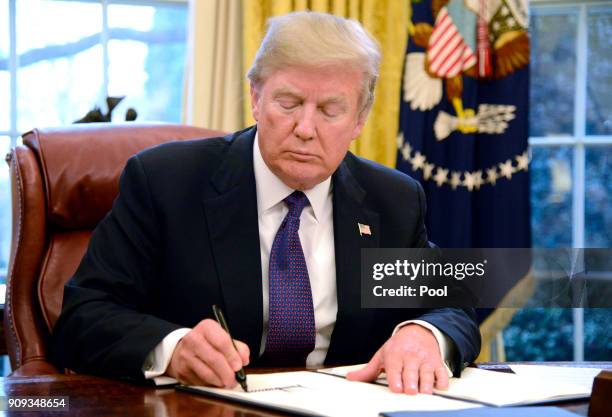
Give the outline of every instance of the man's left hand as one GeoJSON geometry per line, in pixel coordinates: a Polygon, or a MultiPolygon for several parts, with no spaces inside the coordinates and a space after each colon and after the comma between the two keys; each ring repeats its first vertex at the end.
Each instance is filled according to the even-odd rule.
{"type": "Polygon", "coordinates": [[[441,357],[438,343],[432,332],[424,327],[417,324],[408,324],[395,333],[375,354],[364,368],[348,373],[347,379],[357,381],[374,381],[381,372],[385,370],[389,388],[394,392],[398,393],[417,394],[418,392],[431,394],[434,386],[438,389],[448,389],[448,374],[441,357]]]}

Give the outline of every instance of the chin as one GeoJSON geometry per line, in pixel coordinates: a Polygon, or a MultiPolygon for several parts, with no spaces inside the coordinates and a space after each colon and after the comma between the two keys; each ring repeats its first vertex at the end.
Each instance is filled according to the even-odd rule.
{"type": "Polygon", "coordinates": [[[318,184],[323,181],[317,177],[301,176],[297,176],[291,175],[287,176],[281,177],[281,180],[287,185],[292,188],[297,190],[304,191],[312,188],[318,184]]]}
{"type": "Polygon", "coordinates": [[[304,191],[313,188],[317,183],[317,182],[313,180],[303,179],[297,179],[294,178],[290,179],[283,179],[283,182],[288,186],[296,190],[304,191]]]}
{"type": "Polygon", "coordinates": [[[305,164],[297,163],[299,164],[291,164],[283,169],[279,170],[276,174],[286,185],[294,189],[302,191],[310,189],[326,179],[327,177],[320,172],[315,172],[315,170],[311,170],[304,166],[305,164]]]}

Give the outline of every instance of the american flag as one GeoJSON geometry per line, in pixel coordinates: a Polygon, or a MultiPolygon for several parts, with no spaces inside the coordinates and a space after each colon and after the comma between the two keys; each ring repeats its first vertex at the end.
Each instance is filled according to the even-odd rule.
{"type": "Polygon", "coordinates": [[[430,73],[441,78],[450,78],[454,77],[475,64],[477,59],[475,53],[464,40],[450,17],[446,8],[444,6],[440,11],[436,19],[433,31],[429,40],[427,51],[430,73]]]}
{"type": "Polygon", "coordinates": [[[369,225],[358,223],[358,225],[360,236],[366,235],[370,236],[371,234],[371,230],[369,225]]]}

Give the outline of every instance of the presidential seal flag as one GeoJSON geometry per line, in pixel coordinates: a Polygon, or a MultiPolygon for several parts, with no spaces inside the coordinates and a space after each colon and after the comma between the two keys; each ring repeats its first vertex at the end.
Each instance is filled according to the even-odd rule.
{"type": "Polygon", "coordinates": [[[413,1],[409,40],[406,52],[401,94],[400,131],[397,138],[397,168],[421,181],[427,195],[428,207],[427,225],[431,239],[443,247],[530,247],[529,205],[528,102],[528,79],[529,41],[525,0],[432,0],[428,1],[413,1]]]}
{"type": "Polygon", "coordinates": [[[441,247],[460,248],[531,247],[530,226],[528,128],[529,45],[527,0],[413,0],[402,83],[399,131],[397,138],[397,167],[420,181],[426,192],[428,207],[426,222],[430,239],[441,247]]]}

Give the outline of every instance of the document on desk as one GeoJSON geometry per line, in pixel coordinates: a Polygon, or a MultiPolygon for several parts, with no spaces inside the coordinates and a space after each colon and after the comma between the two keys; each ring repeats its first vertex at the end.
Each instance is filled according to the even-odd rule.
{"type": "Polygon", "coordinates": [[[239,386],[232,390],[200,386],[177,386],[179,390],[212,396],[277,410],[286,411],[305,416],[330,416],[375,417],[384,412],[411,410],[455,410],[475,407],[475,404],[437,396],[421,394],[413,396],[402,394],[395,394],[389,391],[387,387],[374,384],[349,381],[343,378],[310,371],[300,371],[265,374],[248,374],[249,392],[244,392],[239,386]]]}
{"type": "MultiPolygon", "coordinates": [[[[537,404],[574,399],[589,398],[592,388],[584,385],[570,383],[566,381],[557,381],[552,378],[543,381],[539,378],[534,378],[508,373],[484,370],[473,368],[466,368],[462,373],[461,378],[450,378],[448,390],[434,390],[435,395],[456,399],[471,401],[486,405],[497,406],[509,406],[537,404]]],[[[345,377],[349,371],[359,369],[366,364],[324,369],[318,371],[345,377]]],[[[378,384],[386,384],[386,378],[377,379],[378,384]]]]}
{"type": "Polygon", "coordinates": [[[603,369],[598,368],[590,368],[567,366],[528,365],[526,364],[512,364],[508,365],[516,375],[535,379],[568,383],[581,386],[583,389],[591,391],[594,379],[603,369]]]}

